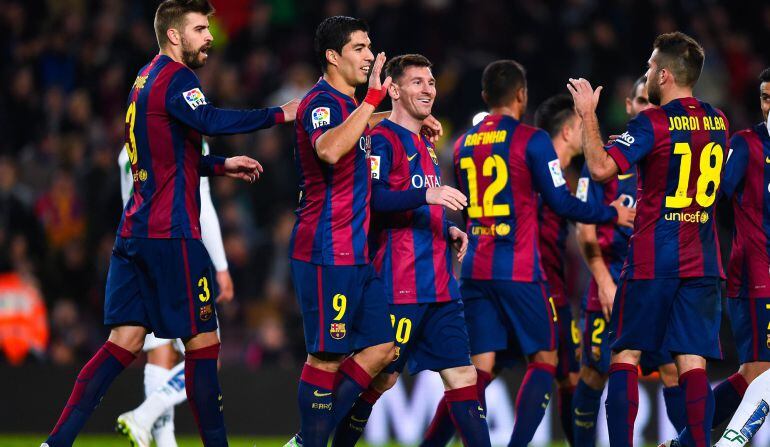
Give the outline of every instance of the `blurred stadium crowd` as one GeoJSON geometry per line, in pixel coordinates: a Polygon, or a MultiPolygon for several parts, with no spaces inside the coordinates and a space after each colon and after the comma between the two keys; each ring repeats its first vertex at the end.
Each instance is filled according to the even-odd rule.
{"type": "MultiPolygon", "coordinates": [[[[209,63],[197,72],[210,102],[220,107],[241,108],[278,105],[304,94],[320,75],[312,56],[313,30],[324,16],[342,14],[362,17],[370,23],[374,49],[392,55],[418,51],[434,61],[439,91],[434,113],[443,122],[446,136],[438,148],[448,173],[452,138],[470,124],[470,118],[484,108],[479,94],[481,72],[487,63],[498,58],[516,58],[528,69],[530,112],[549,95],[566,92],[566,78],[582,76],[605,86],[600,119],[607,134],[622,128],[626,120],[623,101],[635,78],[642,74],[655,35],[679,29],[696,37],[706,49],[706,64],[696,94],[724,110],[734,131],[759,120],[756,76],[770,61],[770,3],[758,1],[511,0],[327,0],[219,0],[213,26],[215,40],[209,63]]],[[[123,144],[126,96],[138,69],[158,52],[151,21],[158,2],[145,0],[0,0],[0,23],[5,31],[0,47],[0,273],[0,364],[31,362],[78,365],[87,360],[107,333],[101,322],[106,269],[121,208],[117,156],[123,144]]],[[[265,167],[265,176],[254,186],[221,179],[212,181],[213,199],[218,210],[236,293],[236,302],[220,309],[224,364],[294,366],[304,357],[301,324],[290,282],[286,250],[293,223],[297,189],[292,156],[293,126],[283,126],[251,135],[210,139],[213,154],[243,153],[259,159],[265,167]]],[[[571,290],[576,297],[583,291],[576,285],[571,290]]],[[[578,267],[582,261],[573,256],[572,265],[578,267]]]]}

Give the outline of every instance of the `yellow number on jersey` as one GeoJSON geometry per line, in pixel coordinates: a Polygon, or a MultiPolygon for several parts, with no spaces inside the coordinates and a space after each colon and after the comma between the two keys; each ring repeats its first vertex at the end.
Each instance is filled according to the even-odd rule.
{"type": "Polygon", "coordinates": [[[204,303],[210,299],[211,295],[208,283],[207,277],[204,276],[200,278],[197,284],[202,289],[202,293],[199,294],[199,300],[204,303]]]}
{"type": "Polygon", "coordinates": [[[347,299],[345,295],[341,294],[335,294],[332,301],[332,304],[334,311],[338,312],[333,321],[339,321],[345,315],[346,309],[347,299]]]}
{"type": "Polygon", "coordinates": [[[463,157],[460,161],[460,168],[466,171],[468,181],[469,197],[469,205],[467,208],[467,213],[470,218],[490,217],[502,217],[510,215],[510,206],[507,204],[495,204],[494,201],[496,196],[504,189],[508,182],[508,174],[507,165],[504,159],[496,153],[484,159],[482,167],[482,172],[485,177],[492,177],[494,172],[494,178],[483,194],[482,206],[479,206],[479,199],[477,169],[472,157],[463,157]]]}
{"type": "Polygon", "coordinates": [[[126,115],[125,123],[128,125],[128,131],[129,141],[125,145],[131,166],[137,164],[137,151],[134,131],[136,115],[136,104],[133,100],[129,105],[126,115]]]}
{"type": "Polygon", "coordinates": [[[606,326],[606,321],[602,318],[596,318],[593,323],[594,328],[591,339],[593,344],[597,345],[601,345],[602,341],[600,337],[604,331],[606,326]]]}
{"type": "MultiPolygon", "coordinates": [[[[721,173],[724,160],[723,148],[719,144],[711,142],[704,147],[700,158],[699,169],[700,173],[697,180],[696,201],[700,206],[705,208],[710,206],[714,203],[721,178],[721,173]],[[708,192],[710,184],[714,184],[712,190],[708,192]]],[[[680,167],[677,188],[673,196],[666,196],[664,205],[668,208],[686,208],[692,204],[692,197],[688,197],[688,191],[692,159],[692,152],[689,142],[679,142],[674,145],[673,155],[680,155],[680,167]]]]}
{"type": "Polygon", "coordinates": [[[552,311],[553,315],[553,322],[557,322],[558,321],[558,317],[554,301],[553,297],[552,296],[548,298],[552,311]]]}

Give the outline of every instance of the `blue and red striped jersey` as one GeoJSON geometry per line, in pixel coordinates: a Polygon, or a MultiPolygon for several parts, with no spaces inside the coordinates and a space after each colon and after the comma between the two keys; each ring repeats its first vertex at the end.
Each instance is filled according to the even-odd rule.
{"type": "Polygon", "coordinates": [[[290,258],[319,265],[360,265],[369,263],[367,240],[370,217],[369,205],[371,192],[370,164],[371,141],[368,126],[356,146],[333,165],[323,162],[316,154],[315,143],[324,132],[341,124],[358,107],[355,99],[343,94],[321,79],[302,100],[298,108],[295,126],[295,166],[298,173],[300,194],[299,205],[295,212],[297,217],[290,241],[290,258]]]}
{"type": "MultiPolygon", "coordinates": [[[[399,212],[375,213],[370,240],[373,244],[374,256],[374,267],[384,282],[387,295],[391,304],[434,303],[460,299],[459,287],[452,271],[452,255],[448,237],[448,224],[443,206],[424,204],[412,210],[399,212]]],[[[389,120],[383,120],[371,132],[372,148],[371,170],[373,183],[378,183],[392,191],[403,191],[441,186],[441,175],[437,157],[431,144],[427,139],[389,120]]]]}
{"type": "Polygon", "coordinates": [[[124,209],[118,231],[120,237],[166,238],[201,238],[199,177],[224,174],[224,157],[202,156],[202,135],[220,135],[249,132],[270,126],[284,119],[280,108],[245,110],[223,110],[208,104],[196,75],[187,67],[160,53],[147,65],[141,69],[129,93],[125,127],[125,147],[128,154],[133,180],[133,191],[124,209]]]}
{"type": "Polygon", "coordinates": [[[512,117],[503,115],[490,115],[462,135],[455,144],[454,161],[458,187],[469,198],[469,205],[465,210],[469,247],[462,264],[461,278],[481,280],[501,280],[529,282],[545,280],[539,247],[538,212],[538,193],[555,212],[572,220],[587,222],[602,222],[611,220],[617,215],[612,207],[591,207],[572,196],[567,188],[551,139],[545,131],[521,123],[512,117]]]}
{"type": "Polygon", "coordinates": [[[715,204],[726,158],[728,122],[721,111],[695,98],[689,97],[674,100],[661,107],[644,110],[629,122],[627,131],[605,149],[615,161],[621,173],[627,172],[632,165],[637,165],[639,186],[637,200],[637,211],[627,259],[621,275],[623,278],[638,279],[704,277],[724,277],[714,215],[715,204]]]}
{"type": "MultiPolygon", "coordinates": [[[[593,205],[608,204],[619,198],[623,198],[623,205],[632,208],[636,206],[637,176],[633,173],[621,174],[605,183],[596,182],[592,180],[587,165],[584,165],[576,192],[576,197],[585,202],[593,205]]],[[[628,251],[628,242],[632,233],[632,229],[618,225],[615,221],[596,225],[596,235],[603,259],[608,268],[609,272],[617,285],[628,251]]],[[[589,290],[582,307],[588,311],[602,311],[598,297],[598,285],[592,276],[589,283],[589,290]]]]}
{"type": "Polygon", "coordinates": [[[568,305],[565,284],[565,269],[566,241],[569,229],[569,221],[552,210],[540,197],[538,201],[538,220],[540,236],[539,247],[541,254],[541,261],[546,275],[548,279],[549,291],[554,300],[556,306],[562,307],[568,305]]]}
{"type": "Polygon", "coordinates": [[[753,127],[734,134],[730,142],[731,151],[727,161],[721,191],[727,196],[732,198],[735,224],[732,247],[728,268],[727,293],[730,298],[766,298],[770,296],[770,221],[770,137],[766,123],[759,123],[753,127]]]}

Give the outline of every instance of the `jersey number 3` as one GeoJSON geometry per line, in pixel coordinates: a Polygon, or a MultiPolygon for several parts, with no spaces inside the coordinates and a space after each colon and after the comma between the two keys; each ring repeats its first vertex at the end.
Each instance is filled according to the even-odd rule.
{"type": "Polygon", "coordinates": [[[128,140],[126,143],[127,154],[131,165],[135,165],[137,162],[137,151],[134,131],[136,116],[136,102],[132,101],[129,105],[126,115],[125,123],[127,127],[127,132],[128,140]]]}
{"type": "Polygon", "coordinates": [[[508,173],[506,161],[500,156],[495,154],[485,158],[482,167],[482,173],[484,177],[491,177],[494,170],[494,178],[484,191],[483,196],[483,207],[479,205],[478,179],[476,165],[472,157],[463,157],[460,161],[460,168],[466,171],[468,183],[469,206],[467,208],[468,217],[472,218],[489,217],[501,217],[510,215],[510,206],[507,204],[494,204],[495,197],[504,189],[508,182],[508,173]]]}

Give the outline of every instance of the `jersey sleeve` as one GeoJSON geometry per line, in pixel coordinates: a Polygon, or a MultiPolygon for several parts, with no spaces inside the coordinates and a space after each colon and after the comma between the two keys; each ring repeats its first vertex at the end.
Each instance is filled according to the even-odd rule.
{"type": "Polygon", "coordinates": [[[304,110],[302,118],[302,123],[314,149],[316,141],[322,134],[328,130],[338,126],[344,121],[341,107],[338,101],[329,94],[324,91],[312,98],[304,110]]]}
{"type": "Polygon", "coordinates": [[[526,150],[526,160],[532,176],[535,188],[541,195],[546,204],[559,215],[571,220],[586,223],[600,223],[609,221],[615,218],[617,214],[614,208],[602,205],[590,205],[578,199],[570,194],[557,156],[549,136],[543,131],[538,131],[532,137],[528,143],[526,150]]]}
{"type": "Polygon", "coordinates": [[[372,149],[370,160],[372,183],[372,193],[371,202],[373,210],[379,212],[397,212],[411,210],[426,204],[426,188],[415,188],[402,191],[391,191],[390,174],[391,170],[401,165],[404,161],[405,154],[403,152],[395,153],[391,143],[382,134],[374,133],[371,139],[372,149]]]}
{"type": "Polygon", "coordinates": [[[612,143],[604,148],[617,165],[621,173],[625,173],[634,165],[648,154],[654,148],[654,131],[649,118],[643,111],[628,123],[627,130],[612,143]]]}
{"type": "Polygon", "coordinates": [[[208,103],[197,78],[193,72],[185,67],[175,73],[169,83],[165,100],[166,111],[172,116],[188,126],[205,135],[222,135],[253,132],[253,131],[269,127],[284,121],[284,116],[281,108],[277,107],[262,109],[237,110],[216,108],[208,103]]]}
{"type": "Polygon", "coordinates": [[[580,200],[594,206],[602,205],[605,191],[605,184],[598,182],[592,180],[587,165],[584,165],[579,178],[575,196],[580,200]]]}
{"type": "Polygon", "coordinates": [[[720,193],[729,198],[732,197],[742,182],[745,175],[749,159],[749,150],[747,142],[741,134],[736,134],[731,138],[727,161],[725,165],[725,170],[721,184],[720,193]]]}

